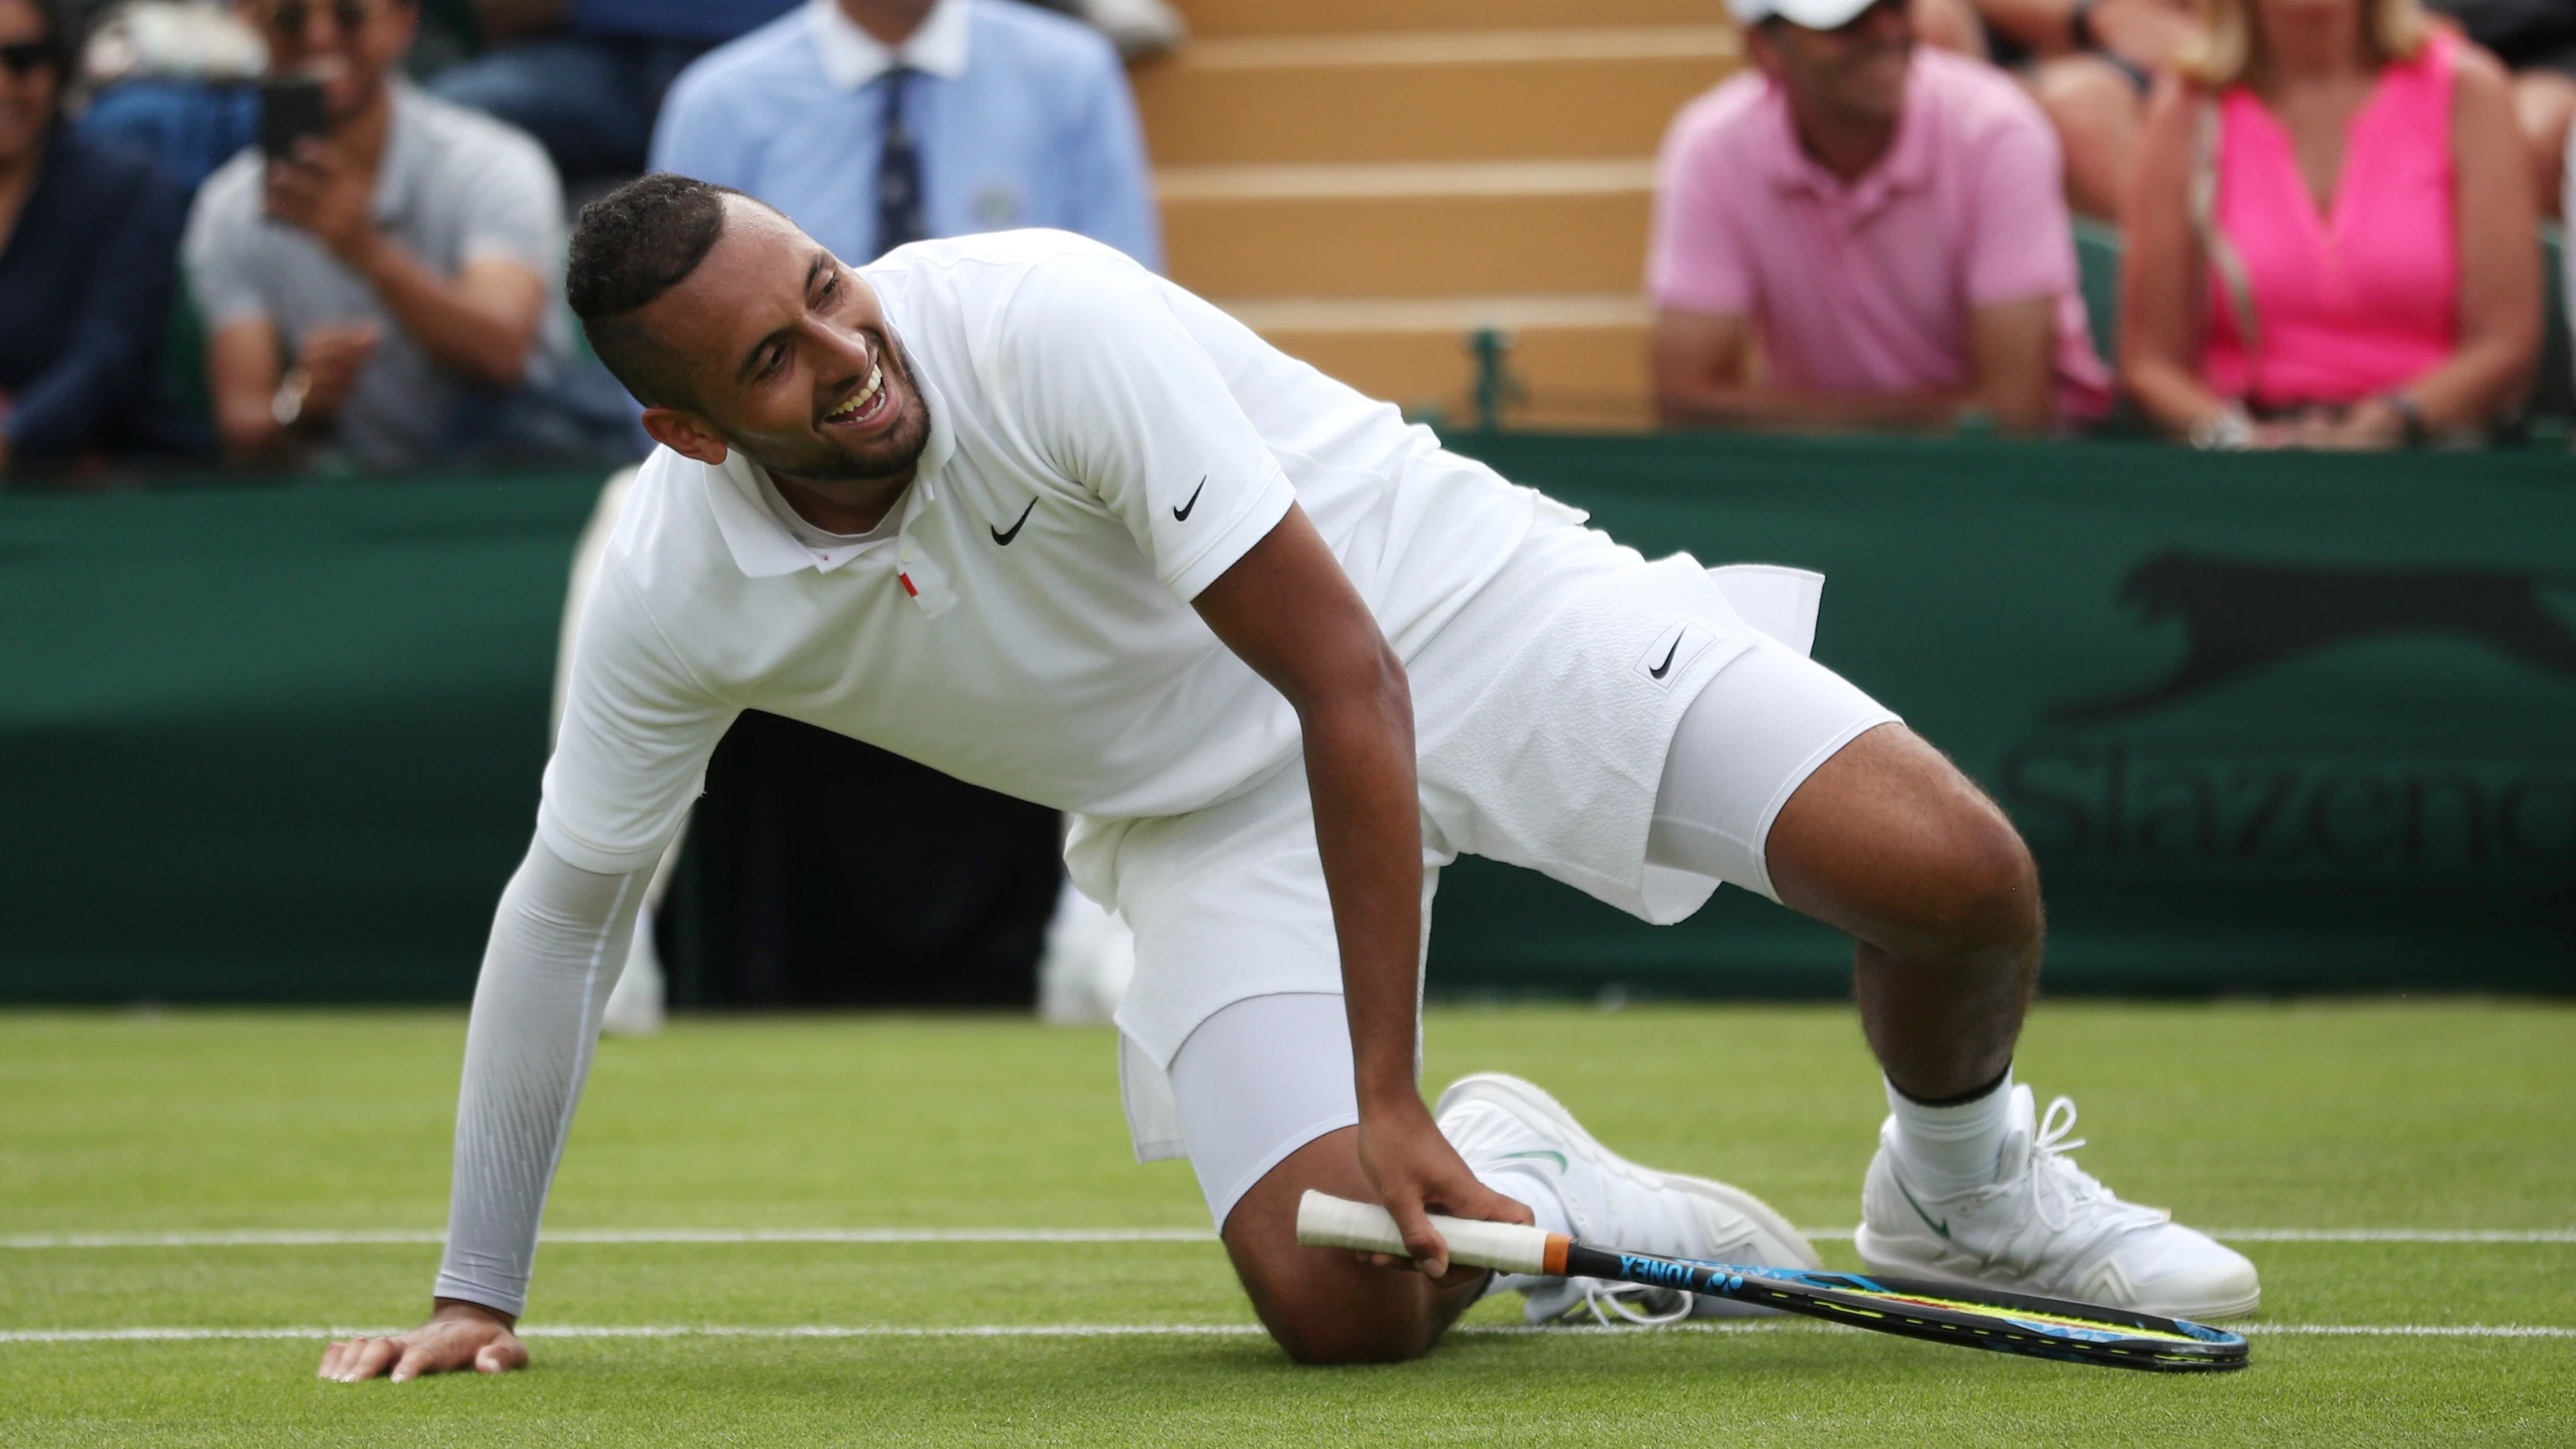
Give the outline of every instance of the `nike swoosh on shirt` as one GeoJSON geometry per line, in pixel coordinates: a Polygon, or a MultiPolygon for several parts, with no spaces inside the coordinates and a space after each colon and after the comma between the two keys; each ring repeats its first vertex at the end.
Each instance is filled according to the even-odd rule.
{"type": "Polygon", "coordinates": [[[1677,635],[1663,662],[1649,671],[1650,677],[1656,680],[1663,679],[1671,667],[1678,650],[1679,643],[1682,642],[1682,636],[1677,635]]]}
{"type": "Polygon", "coordinates": [[[1187,503],[1175,507],[1171,510],[1176,521],[1186,522],[1192,512],[1204,488],[1207,477],[1203,476],[1187,503]]]}
{"type": "Polygon", "coordinates": [[[1018,519],[1007,532],[989,525],[995,544],[1006,547],[1011,544],[1018,535],[1033,511],[1036,500],[1034,496],[1018,519]]]}

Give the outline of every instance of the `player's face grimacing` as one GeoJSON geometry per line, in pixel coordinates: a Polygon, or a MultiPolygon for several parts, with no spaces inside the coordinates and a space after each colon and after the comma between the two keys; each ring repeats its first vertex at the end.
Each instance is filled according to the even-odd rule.
{"type": "Polygon", "coordinates": [[[658,439],[701,461],[720,461],[725,447],[738,448],[773,474],[819,485],[908,481],[928,438],[928,414],[875,294],[856,273],[774,211],[740,200],[729,200],[724,234],[688,278],[642,309],[639,320],[682,364],[692,409],[648,409],[645,420],[658,439]]]}

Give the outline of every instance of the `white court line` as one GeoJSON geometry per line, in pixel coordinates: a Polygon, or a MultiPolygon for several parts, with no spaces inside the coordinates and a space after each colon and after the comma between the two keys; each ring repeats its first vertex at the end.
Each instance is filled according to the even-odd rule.
{"type": "Polygon", "coordinates": [[[2225,1241],[2252,1242],[2474,1243],[2576,1243],[2576,1230],[2308,1229],[2254,1229],[2212,1229],[2212,1235],[2225,1241]]]}
{"type": "MultiPolygon", "coordinates": [[[[1043,1324],[936,1327],[857,1325],[528,1325],[519,1331],[526,1337],[572,1339],[742,1338],[747,1339],[1011,1339],[1149,1337],[1252,1337],[1264,1332],[1256,1325],[1194,1324],[1043,1324]]],[[[0,1344],[247,1340],[316,1340],[400,1333],[399,1328],[297,1327],[258,1328],[136,1327],[128,1328],[0,1330],[0,1344]]],[[[2541,1325],[2248,1325],[2235,1325],[2242,1332],[2259,1337],[2306,1336],[2428,1338],[2576,1339],[2576,1327],[2541,1325]]],[[[1788,1326],[1763,1323],[1699,1323],[1646,1329],[1557,1326],[1472,1325],[1451,1332],[1474,1336],[1573,1336],[1642,1332],[1748,1333],[1788,1326]]]]}
{"type": "MultiPolygon", "coordinates": [[[[1047,1243],[1214,1242],[1211,1230],[1184,1228],[821,1229],[606,1229],[547,1232],[541,1240],[548,1244],[737,1244],[792,1243],[889,1244],[922,1243],[1047,1243]]],[[[446,1235],[437,1231],[238,1230],[234,1231],[121,1234],[37,1234],[0,1236],[0,1249],[275,1246],[443,1245],[446,1235]]]]}
{"type": "MultiPolygon", "coordinates": [[[[849,1228],[806,1229],[579,1229],[545,1233],[544,1243],[629,1245],[1026,1243],[1031,1244],[1134,1243],[1203,1243],[1215,1240],[1209,1230],[1186,1228],[849,1228]]],[[[419,1230],[229,1230],[205,1232],[137,1233],[75,1233],[0,1235],[0,1249],[76,1249],[185,1247],[440,1245],[446,1240],[442,1232],[419,1230]]],[[[2576,1243],[2576,1229],[2519,1230],[2376,1228],[2348,1229],[2246,1228],[2210,1230],[2222,1242],[2275,1242],[2510,1244],[2576,1243]]],[[[1801,1229],[1802,1236],[1817,1242],[1850,1242],[1852,1229],[1801,1229]]]]}
{"type": "MultiPolygon", "coordinates": [[[[2216,1228],[2203,1231],[2224,1242],[2523,1244],[2576,1243],[2576,1229],[2435,1229],[2389,1228],[2329,1229],[2307,1228],[2216,1228]]],[[[1846,1242],[1854,1239],[1854,1229],[1800,1229],[1801,1236],[1813,1242],[1846,1242]]]]}

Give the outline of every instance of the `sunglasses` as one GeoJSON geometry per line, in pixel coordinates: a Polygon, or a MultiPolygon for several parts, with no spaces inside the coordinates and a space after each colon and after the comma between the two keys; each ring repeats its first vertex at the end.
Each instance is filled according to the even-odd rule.
{"type": "Polygon", "coordinates": [[[54,46],[49,41],[37,40],[0,45],[0,67],[15,76],[26,76],[41,68],[51,68],[55,63],[54,46]]]}
{"type": "Polygon", "coordinates": [[[346,33],[364,29],[377,13],[376,9],[353,0],[336,0],[326,7],[314,7],[305,0],[284,0],[266,18],[270,32],[283,39],[294,40],[303,36],[317,8],[327,10],[339,32],[346,33]]]}

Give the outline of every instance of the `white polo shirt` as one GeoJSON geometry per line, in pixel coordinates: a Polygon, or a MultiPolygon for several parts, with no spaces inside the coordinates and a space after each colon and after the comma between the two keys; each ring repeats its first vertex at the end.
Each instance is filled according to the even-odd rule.
{"type": "MultiPolygon", "coordinates": [[[[1182,814],[1239,794],[1282,765],[1299,747],[1292,708],[1216,638],[1188,604],[1298,504],[1312,519],[1406,660],[1499,569],[1533,524],[1541,497],[1440,448],[1429,431],[1271,347],[1224,313],[1107,247],[1061,232],[976,234],[900,248],[861,273],[879,295],[930,412],[930,438],[891,537],[809,547],[776,516],[757,467],[737,453],[713,468],[661,449],[646,463],[602,565],[577,638],[559,744],[546,772],[539,833],[558,857],[593,872],[626,873],[650,864],[699,790],[707,757],[737,712],[754,707],[864,740],[970,782],[1060,809],[1103,819],[1182,814]]],[[[848,828],[903,831],[905,821],[860,819],[848,828]]]]}

